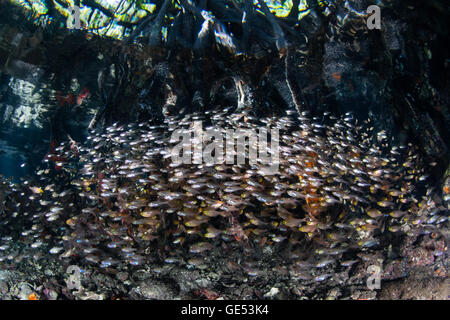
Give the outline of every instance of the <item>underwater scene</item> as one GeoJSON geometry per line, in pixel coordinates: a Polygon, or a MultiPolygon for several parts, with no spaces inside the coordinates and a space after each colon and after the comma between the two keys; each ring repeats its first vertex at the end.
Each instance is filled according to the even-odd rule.
{"type": "MultiPolygon", "coordinates": [[[[449,41],[450,3],[445,1],[367,0],[0,0],[0,300],[449,300],[448,257],[450,190],[450,62],[449,41]]],[[[202,310],[188,308],[186,314],[201,314],[202,310]]]]}

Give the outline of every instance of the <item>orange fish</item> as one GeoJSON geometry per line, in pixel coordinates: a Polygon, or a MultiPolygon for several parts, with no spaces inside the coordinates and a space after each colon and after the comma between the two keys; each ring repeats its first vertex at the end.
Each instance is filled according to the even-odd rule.
{"type": "Polygon", "coordinates": [[[28,300],[37,300],[37,297],[35,293],[31,293],[28,297],[28,300]]]}
{"type": "Polygon", "coordinates": [[[337,72],[333,73],[332,74],[333,79],[338,80],[336,81],[341,81],[341,73],[337,72]]]}
{"type": "Polygon", "coordinates": [[[89,89],[87,87],[83,87],[83,88],[78,95],[76,101],[77,99],[77,106],[81,105],[85,98],[87,98],[90,93],[89,89]]]}

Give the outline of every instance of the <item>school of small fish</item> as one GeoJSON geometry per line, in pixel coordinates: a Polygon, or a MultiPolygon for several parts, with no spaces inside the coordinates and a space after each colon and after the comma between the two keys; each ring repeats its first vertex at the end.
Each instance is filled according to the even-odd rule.
{"type": "MultiPolygon", "coordinates": [[[[289,247],[291,257],[302,268],[324,269],[331,265],[351,266],[360,259],[355,253],[388,246],[382,240],[387,233],[401,233],[407,235],[420,227],[422,232],[439,233],[448,223],[448,193],[440,200],[433,196],[438,190],[432,186],[426,173],[427,164],[423,163],[413,145],[396,145],[386,132],[375,132],[369,121],[359,124],[350,113],[338,118],[328,113],[320,117],[310,117],[306,112],[299,115],[292,111],[283,116],[276,116],[260,119],[245,113],[237,114],[227,109],[218,112],[168,117],[163,125],[150,125],[145,123],[121,125],[114,124],[99,132],[92,131],[84,145],[75,146],[73,141],[64,142],[45,158],[44,165],[33,178],[20,184],[3,180],[1,184],[0,262],[31,256],[38,258],[44,248],[51,254],[107,268],[122,264],[141,265],[154,258],[169,263],[201,264],[209,251],[218,246],[224,251],[267,246],[289,247]],[[170,136],[174,129],[188,128],[193,121],[202,121],[205,126],[226,129],[278,128],[280,133],[279,173],[265,174],[259,164],[173,164],[168,151],[172,144],[170,136]],[[2,255],[12,241],[21,241],[25,249],[15,255],[2,255]],[[14,231],[17,224],[22,226],[20,234],[14,231]]],[[[329,274],[317,275],[316,281],[323,281],[329,274]]]]}

